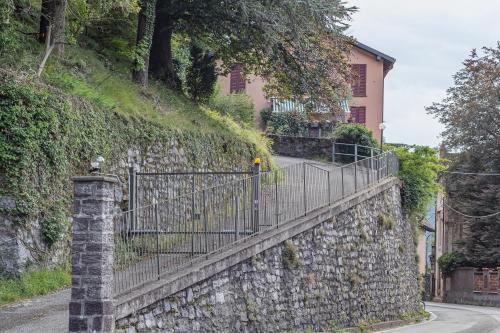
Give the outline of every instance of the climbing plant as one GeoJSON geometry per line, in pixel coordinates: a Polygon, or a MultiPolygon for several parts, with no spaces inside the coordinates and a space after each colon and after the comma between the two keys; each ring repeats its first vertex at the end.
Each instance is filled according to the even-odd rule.
{"type": "Polygon", "coordinates": [[[424,216],[427,211],[428,205],[436,195],[440,187],[437,181],[437,175],[439,171],[444,169],[443,162],[439,159],[437,151],[429,147],[425,146],[411,145],[413,146],[402,146],[396,147],[394,151],[398,156],[400,160],[400,166],[398,175],[402,182],[401,196],[403,208],[407,215],[412,216],[424,216]]]}

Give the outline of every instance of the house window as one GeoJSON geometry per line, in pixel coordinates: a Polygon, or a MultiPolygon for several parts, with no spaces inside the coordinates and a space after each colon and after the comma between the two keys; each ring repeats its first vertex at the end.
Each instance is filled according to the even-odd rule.
{"type": "Polygon", "coordinates": [[[362,106],[363,107],[356,107],[352,106],[354,107],[350,107],[351,117],[352,115],[353,121],[354,123],[365,124],[366,122],[366,107],[362,106]]]}
{"type": "Polygon", "coordinates": [[[242,72],[243,68],[243,65],[239,64],[235,65],[230,74],[230,91],[231,93],[236,92],[245,91],[245,89],[246,83],[245,78],[242,72]]]}
{"type": "Polygon", "coordinates": [[[352,64],[351,67],[352,67],[351,74],[352,75],[351,80],[352,92],[354,97],[366,97],[366,86],[367,64],[352,64]]]}

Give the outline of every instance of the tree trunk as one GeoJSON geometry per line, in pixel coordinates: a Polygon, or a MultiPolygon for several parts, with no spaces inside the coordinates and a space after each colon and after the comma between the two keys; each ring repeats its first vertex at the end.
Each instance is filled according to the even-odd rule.
{"type": "Polygon", "coordinates": [[[65,11],[67,3],[67,0],[42,0],[39,36],[39,42],[44,43],[47,36],[48,25],[51,25],[51,36],[50,45],[55,45],[54,49],[61,55],[64,51],[65,33],[64,35],[65,23],[65,11]]]}
{"type": "Polygon", "coordinates": [[[158,1],[156,9],[156,17],[150,57],[150,65],[149,69],[151,74],[155,77],[164,81],[167,86],[175,90],[181,90],[181,84],[179,79],[176,74],[173,62],[171,44],[171,40],[173,32],[173,21],[168,12],[168,10],[171,4],[171,1],[158,1]]]}
{"type": "Polygon", "coordinates": [[[42,0],[41,7],[41,11],[40,22],[38,40],[41,43],[45,43],[48,29],[48,26],[51,25],[51,13],[53,13],[53,0],[42,0]]]}
{"type": "Polygon", "coordinates": [[[137,61],[134,64],[132,75],[133,80],[147,87],[148,81],[149,58],[154,30],[156,7],[156,0],[143,0],[141,4],[141,8],[138,19],[137,38],[136,46],[139,57],[142,57],[142,64],[137,61]]]}

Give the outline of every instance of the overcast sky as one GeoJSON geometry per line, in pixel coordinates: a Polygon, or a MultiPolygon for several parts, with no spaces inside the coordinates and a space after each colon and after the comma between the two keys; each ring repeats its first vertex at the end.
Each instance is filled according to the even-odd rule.
{"type": "Polygon", "coordinates": [[[387,126],[384,136],[387,142],[393,142],[437,146],[440,140],[438,136],[442,127],[433,117],[427,115],[424,108],[443,98],[446,90],[452,83],[452,75],[458,71],[472,49],[484,46],[494,46],[500,38],[500,0],[421,0],[417,1],[385,0],[347,0],[348,4],[359,7],[358,13],[354,14],[350,33],[361,42],[397,59],[393,70],[386,76],[385,91],[385,112],[384,116],[387,126]]]}

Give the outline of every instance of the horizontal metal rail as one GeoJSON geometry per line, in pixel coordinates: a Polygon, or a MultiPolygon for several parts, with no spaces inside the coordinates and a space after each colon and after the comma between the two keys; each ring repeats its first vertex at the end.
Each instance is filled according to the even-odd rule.
{"type": "Polygon", "coordinates": [[[179,175],[250,175],[253,173],[250,171],[236,171],[232,172],[139,172],[135,173],[138,175],[145,176],[158,176],[179,175]]]}

